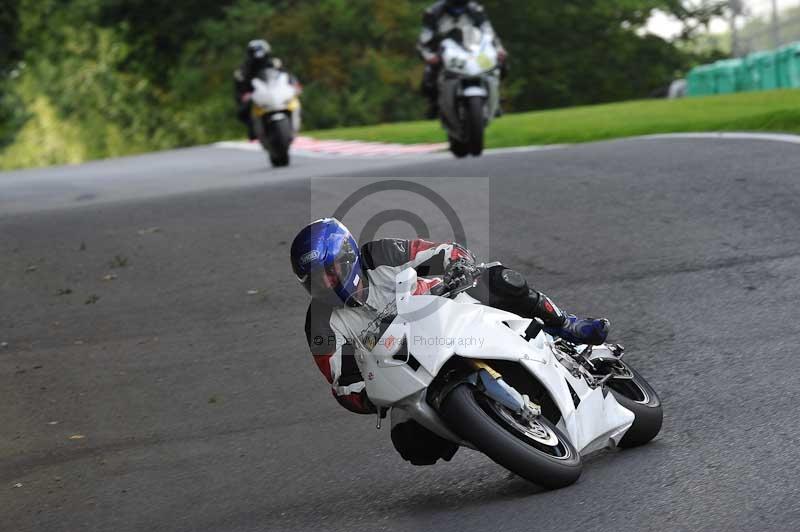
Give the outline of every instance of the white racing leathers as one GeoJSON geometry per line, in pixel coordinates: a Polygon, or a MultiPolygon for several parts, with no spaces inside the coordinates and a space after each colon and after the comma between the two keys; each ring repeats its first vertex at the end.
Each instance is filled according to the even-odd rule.
{"type": "Polygon", "coordinates": [[[496,35],[483,7],[476,2],[469,2],[464,11],[458,15],[452,15],[446,10],[445,2],[439,1],[428,7],[423,15],[422,28],[418,40],[417,49],[423,59],[428,60],[435,56],[442,41],[449,36],[453,35],[454,30],[464,32],[471,28],[476,28],[485,33],[494,35],[495,46],[500,49],[502,45],[496,35]]]}

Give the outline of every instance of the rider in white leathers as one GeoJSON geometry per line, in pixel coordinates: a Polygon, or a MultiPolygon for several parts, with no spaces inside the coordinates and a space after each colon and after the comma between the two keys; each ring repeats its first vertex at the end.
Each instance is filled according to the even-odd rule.
{"type": "Polygon", "coordinates": [[[422,27],[417,44],[417,50],[420,56],[426,63],[421,86],[422,93],[428,100],[429,107],[425,115],[429,118],[435,118],[438,112],[437,105],[438,92],[437,87],[437,79],[441,65],[441,59],[439,55],[439,47],[442,40],[449,36],[455,31],[462,31],[467,27],[472,26],[494,35],[494,43],[498,53],[498,59],[501,65],[501,76],[505,75],[507,53],[496,34],[484,9],[478,2],[462,0],[440,0],[428,7],[423,16],[422,27]]]}
{"type": "MultiPolygon", "coordinates": [[[[332,394],[342,406],[354,412],[364,414],[374,413],[375,409],[366,394],[364,379],[357,366],[354,354],[360,350],[371,350],[364,333],[377,316],[395,297],[395,279],[398,273],[410,267],[418,271],[417,293],[426,293],[439,284],[468,274],[475,260],[471,252],[457,243],[436,243],[425,240],[384,239],[367,243],[360,247],[347,229],[336,219],[321,219],[307,226],[296,237],[291,248],[291,261],[294,272],[312,296],[305,322],[307,340],[315,362],[332,387],[332,394]]],[[[547,332],[578,343],[602,344],[608,335],[609,321],[604,319],[582,319],[562,313],[546,295],[528,287],[526,280],[517,272],[498,264],[487,271],[469,293],[483,303],[527,317],[541,319],[547,332]]],[[[457,447],[428,431],[413,421],[392,428],[392,439],[401,456],[415,464],[435,463],[438,458],[449,458],[457,447]]]]}

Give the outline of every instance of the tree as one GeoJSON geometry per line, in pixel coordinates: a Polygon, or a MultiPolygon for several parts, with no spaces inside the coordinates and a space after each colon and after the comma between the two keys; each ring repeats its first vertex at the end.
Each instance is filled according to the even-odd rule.
{"type": "Polygon", "coordinates": [[[21,51],[18,45],[17,33],[19,25],[18,12],[18,0],[5,0],[0,6],[0,78],[10,70],[21,57],[21,51]]]}

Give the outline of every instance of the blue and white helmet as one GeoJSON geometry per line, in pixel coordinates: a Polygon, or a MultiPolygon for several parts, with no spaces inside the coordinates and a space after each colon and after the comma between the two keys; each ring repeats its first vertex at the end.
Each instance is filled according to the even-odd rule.
{"type": "Polygon", "coordinates": [[[248,42],[247,49],[248,57],[255,60],[262,60],[268,58],[271,54],[272,50],[270,45],[265,39],[255,39],[248,42]]]}
{"type": "Polygon", "coordinates": [[[250,40],[247,46],[246,58],[251,67],[259,69],[268,67],[272,58],[272,50],[270,45],[266,40],[260,39],[250,40]]]}
{"type": "Polygon", "coordinates": [[[298,279],[313,298],[335,306],[363,304],[365,295],[364,286],[365,280],[361,266],[358,244],[348,229],[340,222],[333,218],[326,218],[316,221],[303,228],[293,241],[291,248],[291,261],[293,270],[298,279]]]}

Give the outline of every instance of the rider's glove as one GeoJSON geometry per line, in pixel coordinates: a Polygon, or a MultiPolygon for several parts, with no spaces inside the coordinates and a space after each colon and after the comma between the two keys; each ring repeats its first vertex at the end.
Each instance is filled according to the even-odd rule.
{"type": "Polygon", "coordinates": [[[471,284],[473,283],[477,274],[477,270],[473,262],[465,258],[461,258],[453,261],[448,264],[445,270],[443,278],[443,284],[450,290],[471,284]]]}
{"type": "Polygon", "coordinates": [[[499,64],[500,63],[505,63],[508,55],[506,50],[503,48],[499,48],[497,52],[497,56],[499,64]]]}

